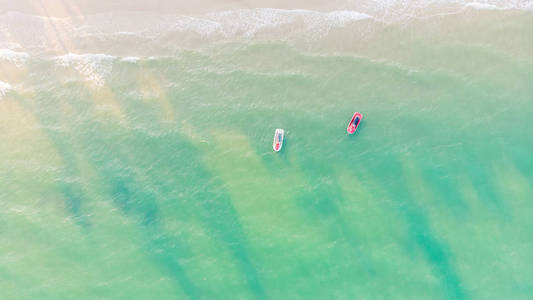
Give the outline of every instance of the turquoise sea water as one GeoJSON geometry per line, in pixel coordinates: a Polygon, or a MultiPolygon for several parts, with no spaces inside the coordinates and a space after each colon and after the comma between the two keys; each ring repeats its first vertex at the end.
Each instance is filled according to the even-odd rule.
{"type": "Polygon", "coordinates": [[[149,49],[137,58],[126,58],[127,49],[113,49],[118,53],[90,54],[91,43],[81,44],[76,54],[10,52],[1,60],[0,80],[6,84],[0,94],[0,299],[530,299],[533,295],[532,272],[533,240],[533,135],[530,124],[533,114],[533,16],[529,11],[466,11],[458,14],[416,19],[398,24],[363,20],[323,32],[318,29],[287,39],[272,38],[270,31],[262,39],[233,39],[177,49],[150,58],[149,49]],[[355,110],[365,115],[356,135],[346,136],[346,126],[355,110]],[[272,151],[274,129],[285,128],[285,146],[279,154],[272,151]]]}

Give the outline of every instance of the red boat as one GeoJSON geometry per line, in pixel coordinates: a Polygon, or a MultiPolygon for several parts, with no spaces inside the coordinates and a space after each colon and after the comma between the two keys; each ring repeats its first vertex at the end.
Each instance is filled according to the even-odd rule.
{"type": "Polygon", "coordinates": [[[349,134],[354,134],[358,127],[363,117],[359,112],[355,112],[347,128],[348,135],[349,134]]]}

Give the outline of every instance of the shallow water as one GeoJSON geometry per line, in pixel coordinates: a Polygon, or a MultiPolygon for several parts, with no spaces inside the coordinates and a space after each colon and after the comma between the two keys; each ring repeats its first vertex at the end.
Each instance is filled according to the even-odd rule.
{"type": "Polygon", "coordinates": [[[527,299],[533,296],[531,257],[532,252],[533,136],[528,124],[533,114],[533,15],[529,9],[476,10],[469,6],[445,15],[407,19],[401,10],[374,19],[371,8],[354,13],[335,13],[301,10],[240,10],[193,17],[165,16],[173,30],[161,32],[157,22],[142,38],[120,23],[105,23],[106,14],[90,15],[77,23],[71,19],[49,19],[16,13],[4,14],[3,40],[6,50],[0,51],[0,207],[0,289],[5,299],[215,299],[393,299],[527,299]],[[356,110],[365,115],[355,136],[346,136],[346,125],[356,110]],[[41,40],[31,40],[16,20],[52,34],[41,40]],[[285,128],[285,146],[279,154],[272,151],[274,129],[285,128]],[[210,32],[194,26],[210,21],[210,32]]]}

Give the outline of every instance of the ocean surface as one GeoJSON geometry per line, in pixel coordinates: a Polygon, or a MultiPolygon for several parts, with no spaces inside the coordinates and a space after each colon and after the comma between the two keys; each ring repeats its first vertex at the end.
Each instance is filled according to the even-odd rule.
{"type": "Polygon", "coordinates": [[[17,7],[0,13],[0,299],[533,299],[533,1],[344,1],[333,1],[330,6],[294,7],[259,5],[247,7],[220,7],[184,13],[175,10],[115,9],[68,16],[29,12],[17,7]],[[365,115],[355,136],[347,136],[346,127],[355,110],[365,115]],[[280,153],[271,151],[274,129],[285,128],[285,145],[280,153]]]}

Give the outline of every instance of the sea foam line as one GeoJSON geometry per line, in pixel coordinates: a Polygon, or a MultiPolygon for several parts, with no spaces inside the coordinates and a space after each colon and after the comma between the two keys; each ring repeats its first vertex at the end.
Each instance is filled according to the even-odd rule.
{"type": "Polygon", "coordinates": [[[314,31],[322,27],[328,29],[334,27],[342,27],[352,22],[374,18],[370,15],[354,11],[344,10],[326,12],[322,12],[300,9],[288,10],[284,9],[266,8],[259,8],[255,9],[243,9],[207,14],[205,18],[218,24],[216,28],[220,29],[225,36],[236,36],[241,35],[245,37],[253,37],[262,29],[275,27],[287,24],[303,23],[303,28],[299,29],[305,31],[309,30],[314,31]]]}
{"type": "Polygon", "coordinates": [[[480,10],[503,10],[506,8],[499,7],[495,5],[486,3],[472,2],[465,4],[465,7],[480,10]]]}
{"type": "Polygon", "coordinates": [[[25,63],[29,56],[30,55],[25,52],[20,52],[14,51],[10,49],[0,49],[0,60],[8,61],[15,64],[15,65],[19,67],[25,63]]]}
{"type": "Polygon", "coordinates": [[[140,57],[132,56],[126,56],[128,57],[124,57],[120,60],[122,61],[132,63],[137,63],[140,59],[140,57]]]}
{"type": "Polygon", "coordinates": [[[9,83],[1,81],[0,81],[0,97],[4,97],[11,89],[12,91],[12,87],[9,83]]]}
{"type": "Polygon", "coordinates": [[[103,86],[105,82],[105,78],[110,74],[115,56],[104,54],[79,54],[69,53],[64,55],[55,57],[54,59],[57,65],[63,67],[72,67],[85,77],[87,81],[91,82],[97,86],[103,86]]]}
{"type": "Polygon", "coordinates": [[[476,9],[481,10],[518,10],[529,11],[533,10],[533,1],[492,1],[488,1],[476,2],[477,1],[471,2],[464,2],[464,6],[467,7],[476,9]]]}

